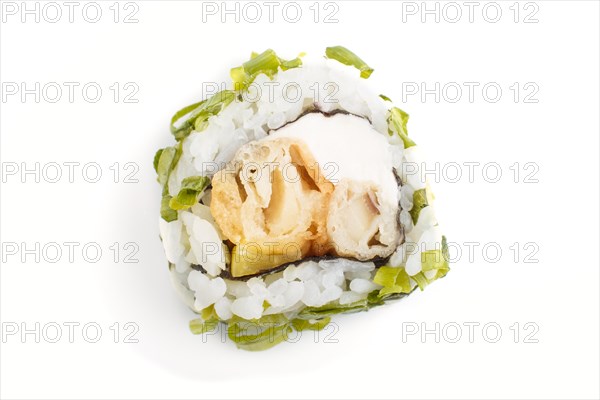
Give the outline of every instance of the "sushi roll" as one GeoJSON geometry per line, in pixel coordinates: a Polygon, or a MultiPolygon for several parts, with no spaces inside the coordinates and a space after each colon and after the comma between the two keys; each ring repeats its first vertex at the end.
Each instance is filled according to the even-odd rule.
{"type": "Polygon", "coordinates": [[[248,350],[263,350],[286,340],[292,330],[323,329],[334,314],[363,311],[403,297],[445,275],[449,270],[446,241],[436,220],[431,189],[421,178],[419,149],[407,133],[408,114],[393,105],[387,96],[375,94],[365,83],[374,70],[349,49],[340,46],[327,48],[324,56],[311,61],[303,54],[292,60],[281,59],[273,50],[253,54],[250,60],[231,70],[232,86],[178,112],[171,119],[171,130],[177,144],[157,151],[153,162],[162,190],[160,232],[172,282],[186,304],[199,315],[189,323],[193,333],[202,334],[222,326],[238,347],[248,350]]]}

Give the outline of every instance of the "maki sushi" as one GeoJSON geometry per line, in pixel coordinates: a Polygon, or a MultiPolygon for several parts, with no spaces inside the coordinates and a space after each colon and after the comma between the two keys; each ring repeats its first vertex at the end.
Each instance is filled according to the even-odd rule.
{"type": "Polygon", "coordinates": [[[170,124],[177,144],[157,151],[153,162],[162,190],[160,233],[173,283],[187,305],[199,316],[190,322],[192,333],[203,334],[225,323],[229,338],[245,350],[262,350],[286,340],[292,330],[323,329],[333,314],[360,311],[403,297],[443,276],[449,271],[446,242],[435,217],[432,191],[420,177],[418,148],[407,133],[408,114],[393,105],[388,97],[373,93],[365,83],[373,71],[361,58],[342,46],[326,48],[325,56],[309,62],[303,54],[292,60],[284,60],[271,50],[252,55],[250,60],[231,70],[232,86],[175,113],[170,124]]]}

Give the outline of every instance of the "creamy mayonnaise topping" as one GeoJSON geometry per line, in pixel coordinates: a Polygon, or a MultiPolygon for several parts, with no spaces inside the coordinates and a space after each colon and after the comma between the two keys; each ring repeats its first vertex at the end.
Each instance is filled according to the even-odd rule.
{"type": "Polygon", "coordinates": [[[390,145],[384,136],[377,132],[366,119],[348,114],[338,114],[327,116],[321,113],[316,112],[307,114],[277,130],[273,130],[265,140],[271,140],[284,137],[294,138],[304,142],[321,168],[325,177],[335,185],[344,178],[355,181],[372,182],[380,189],[382,199],[389,204],[398,204],[398,186],[392,171],[393,166],[391,153],[388,149],[390,145]]]}

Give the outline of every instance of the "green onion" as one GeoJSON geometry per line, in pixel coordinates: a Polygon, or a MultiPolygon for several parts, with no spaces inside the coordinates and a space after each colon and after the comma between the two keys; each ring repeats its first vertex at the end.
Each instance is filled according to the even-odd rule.
{"type": "Polygon", "coordinates": [[[219,319],[214,309],[214,305],[210,305],[201,311],[200,314],[201,318],[195,319],[189,322],[190,329],[193,334],[202,334],[211,332],[215,330],[219,323],[219,319]]]}
{"type": "Polygon", "coordinates": [[[164,149],[159,149],[155,154],[153,161],[153,166],[156,173],[158,174],[158,164],[161,156],[164,149]]]}
{"type": "Polygon", "coordinates": [[[402,140],[404,144],[404,148],[408,148],[416,145],[416,143],[409,138],[407,131],[407,125],[409,116],[406,112],[396,107],[394,107],[389,110],[391,115],[388,118],[388,127],[390,135],[394,133],[398,134],[402,140]]]}
{"type": "Polygon", "coordinates": [[[300,67],[302,65],[302,61],[300,57],[290,60],[285,60],[281,58],[279,58],[281,70],[285,71],[289,69],[300,67]]]}
{"type": "Polygon", "coordinates": [[[296,319],[292,320],[292,325],[296,330],[300,332],[306,330],[320,331],[326,327],[329,323],[331,319],[330,317],[324,317],[326,318],[316,320],[296,319]]]}
{"type": "Polygon", "coordinates": [[[434,250],[423,251],[421,254],[421,261],[422,271],[438,270],[442,268],[447,265],[447,261],[443,253],[442,249],[438,249],[434,250]]]}
{"type": "Polygon", "coordinates": [[[209,117],[217,114],[235,99],[235,94],[233,91],[225,90],[215,94],[209,98],[198,103],[193,104],[178,111],[171,119],[171,131],[178,141],[188,136],[192,130],[201,130],[205,128],[205,123],[209,117]]]}
{"type": "Polygon", "coordinates": [[[200,131],[204,130],[207,126],[209,117],[217,114],[235,100],[237,91],[245,89],[250,85],[259,74],[264,73],[272,79],[276,74],[280,68],[284,70],[301,66],[302,62],[300,56],[291,60],[286,60],[278,57],[274,51],[270,49],[259,54],[252,53],[251,59],[238,67],[231,69],[231,75],[235,91],[225,90],[217,93],[205,100],[185,107],[177,112],[172,118],[170,128],[172,133],[178,141],[188,136],[193,130],[200,131]]]}
{"type": "Polygon", "coordinates": [[[236,344],[238,348],[251,351],[259,351],[268,349],[286,340],[293,329],[285,315],[267,315],[255,320],[246,320],[233,315],[228,326],[228,337],[236,344]]]}
{"type": "Polygon", "coordinates": [[[290,60],[279,58],[273,50],[269,49],[260,54],[253,52],[250,60],[235,68],[231,69],[230,73],[235,91],[246,89],[254,80],[259,74],[263,73],[272,79],[277,73],[280,67],[284,71],[292,68],[296,68],[302,65],[301,57],[305,54],[301,53],[297,58],[290,60]]]}
{"type": "Polygon", "coordinates": [[[168,180],[172,171],[178,163],[182,151],[181,144],[179,145],[162,149],[155,154],[153,164],[158,176],[157,179],[163,188],[160,214],[165,221],[170,222],[177,219],[177,212],[169,207],[171,199],[168,190],[168,180]]]}
{"type": "Polygon", "coordinates": [[[430,282],[426,277],[423,272],[420,272],[415,275],[410,277],[417,283],[417,284],[422,292],[425,288],[430,282]]]}
{"type": "Polygon", "coordinates": [[[199,112],[202,105],[206,100],[187,106],[175,113],[171,120],[170,130],[177,140],[179,140],[187,136],[191,131],[193,127],[195,119],[197,118],[199,112]]]}
{"type": "Polygon", "coordinates": [[[442,242],[441,249],[422,252],[421,255],[421,261],[422,271],[411,277],[417,284],[421,290],[424,290],[426,286],[436,280],[445,276],[450,269],[449,266],[449,255],[446,237],[442,235],[442,242]],[[427,278],[424,273],[427,271],[437,271],[435,275],[431,278],[427,278]]]}
{"type": "Polygon", "coordinates": [[[197,335],[202,334],[208,333],[214,331],[218,325],[219,320],[213,320],[205,321],[202,319],[195,319],[190,321],[189,326],[192,333],[197,335]]]}
{"type": "Polygon", "coordinates": [[[229,90],[225,90],[215,94],[211,97],[201,106],[194,124],[194,130],[199,131],[206,129],[208,118],[217,114],[231,103],[235,98],[235,93],[229,90]]]}
{"type": "Polygon", "coordinates": [[[187,209],[195,204],[200,196],[208,186],[211,180],[207,177],[199,176],[194,176],[183,179],[181,188],[178,194],[169,200],[169,207],[174,210],[183,210],[187,209]]]}
{"type": "Polygon", "coordinates": [[[181,155],[181,146],[173,146],[158,151],[155,156],[154,161],[155,169],[158,175],[158,181],[162,186],[166,185],[169,176],[171,172],[174,168],[178,161],[181,155]]]}
{"type": "Polygon", "coordinates": [[[418,189],[418,190],[414,191],[413,196],[413,207],[409,212],[413,221],[413,224],[417,224],[421,210],[429,205],[427,197],[427,192],[426,188],[418,189]]]}
{"type": "Polygon", "coordinates": [[[353,66],[360,71],[360,77],[365,79],[369,78],[372,73],[374,69],[368,66],[362,59],[352,52],[346,48],[342,46],[337,46],[333,47],[326,47],[326,56],[327,58],[336,60],[341,63],[345,65],[353,66]]]}
{"type": "MultiPolygon", "coordinates": [[[[172,198],[165,190],[162,197],[161,204],[160,214],[163,219],[168,222],[172,222],[178,218],[177,212],[170,207],[170,202],[172,198]]],[[[166,185],[165,188],[166,190],[166,185]]]]}
{"type": "Polygon", "coordinates": [[[412,291],[409,276],[403,267],[398,267],[382,266],[377,272],[372,282],[374,282],[384,287],[379,291],[379,295],[382,296],[395,293],[409,293],[412,291]]]}
{"type": "Polygon", "coordinates": [[[230,75],[233,81],[235,91],[247,88],[260,73],[264,73],[272,79],[277,72],[281,63],[280,59],[273,50],[269,49],[262,53],[255,55],[248,61],[242,64],[242,66],[231,69],[230,75]]]}

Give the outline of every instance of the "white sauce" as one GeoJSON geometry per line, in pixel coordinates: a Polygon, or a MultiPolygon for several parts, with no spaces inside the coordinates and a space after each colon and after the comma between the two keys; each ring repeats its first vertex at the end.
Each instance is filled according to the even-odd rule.
{"type": "Polygon", "coordinates": [[[390,204],[398,204],[398,186],[392,171],[393,167],[392,157],[389,144],[385,137],[375,130],[366,119],[348,114],[337,114],[327,117],[321,113],[315,112],[306,115],[276,131],[271,131],[266,140],[284,137],[299,139],[305,143],[322,170],[325,177],[335,184],[345,178],[356,181],[369,181],[374,183],[380,188],[382,199],[390,204]]]}

